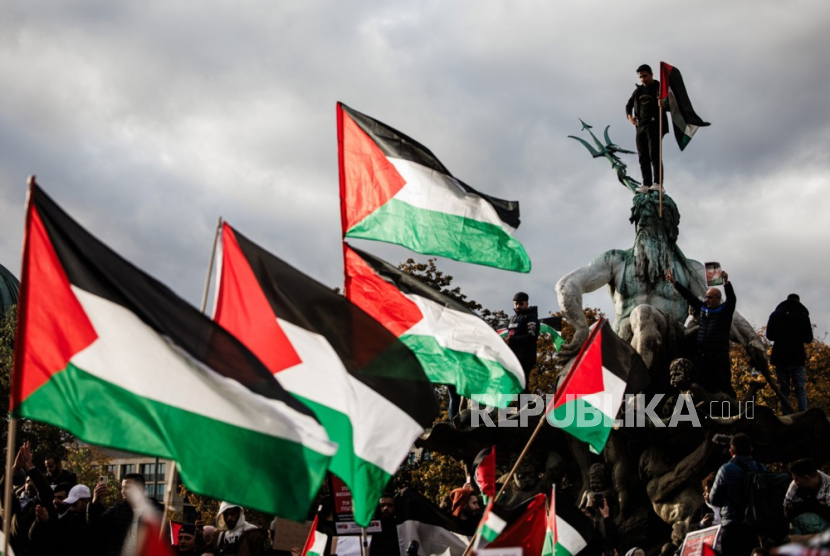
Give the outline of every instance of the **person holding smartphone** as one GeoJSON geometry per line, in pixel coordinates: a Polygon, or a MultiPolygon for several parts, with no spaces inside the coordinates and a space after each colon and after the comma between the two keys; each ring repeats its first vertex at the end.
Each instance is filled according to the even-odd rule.
{"type": "Polygon", "coordinates": [[[715,287],[709,287],[702,302],[687,288],[675,280],[670,269],[666,269],[666,278],[691,306],[699,323],[696,345],[696,356],[694,360],[698,383],[710,392],[722,392],[736,399],[736,393],[731,383],[731,368],[729,356],[729,337],[736,306],[736,296],[726,270],[721,273],[727,300],[723,301],[721,291],[715,287]]]}

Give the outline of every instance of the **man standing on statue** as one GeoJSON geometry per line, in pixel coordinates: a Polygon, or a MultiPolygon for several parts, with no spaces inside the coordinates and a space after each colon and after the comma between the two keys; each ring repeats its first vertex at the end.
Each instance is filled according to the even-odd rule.
{"type": "Polygon", "coordinates": [[[529,306],[529,297],[527,293],[519,292],[513,296],[513,302],[515,314],[510,320],[505,340],[510,348],[517,357],[525,374],[526,391],[529,387],[531,370],[535,367],[537,359],[537,341],[539,333],[539,327],[538,310],[536,306],[529,306]]]}
{"type": "Polygon", "coordinates": [[[700,301],[692,292],[674,279],[671,270],[666,269],[666,278],[685,299],[693,309],[698,318],[699,324],[696,345],[695,367],[698,371],[698,382],[707,390],[713,392],[720,391],[736,399],[737,396],[731,384],[731,368],[729,354],[729,337],[736,305],[734,289],[729,281],[727,272],[722,272],[723,282],[727,298],[723,303],[721,290],[711,286],[706,292],[704,301],[700,301]]]}
{"type": "MultiPolygon", "coordinates": [[[[637,68],[637,74],[642,84],[637,86],[626,106],[626,114],[629,121],[637,127],[636,138],[636,143],[642,176],[642,186],[637,190],[640,194],[658,190],[660,186],[656,183],[660,178],[661,155],[660,157],[661,139],[659,130],[660,82],[653,79],[653,73],[649,65],[644,64],[637,68]]],[[[663,136],[669,131],[666,123],[663,132],[663,136]]]]}

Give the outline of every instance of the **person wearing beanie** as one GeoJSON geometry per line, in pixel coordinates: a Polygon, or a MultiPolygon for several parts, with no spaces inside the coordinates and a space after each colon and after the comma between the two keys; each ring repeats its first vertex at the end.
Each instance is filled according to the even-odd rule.
{"type": "Polygon", "coordinates": [[[510,320],[505,340],[510,348],[517,357],[525,374],[526,392],[531,370],[535,367],[537,359],[537,343],[539,332],[539,325],[538,310],[536,306],[529,306],[529,295],[524,292],[517,292],[513,298],[513,305],[515,313],[510,320]]]}
{"type": "MultiPolygon", "coordinates": [[[[635,89],[626,105],[626,117],[637,128],[636,135],[636,143],[640,167],[642,175],[642,187],[637,191],[646,195],[650,191],[657,191],[660,185],[656,183],[660,178],[660,159],[661,137],[659,132],[660,88],[660,82],[653,79],[653,73],[649,65],[643,63],[636,71],[641,83],[635,89]]],[[[663,136],[667,133],[670,126],[666,118],[663,128],[663,136]]],[[[663,107],[664,113],[667,108],[663,107]]]]}

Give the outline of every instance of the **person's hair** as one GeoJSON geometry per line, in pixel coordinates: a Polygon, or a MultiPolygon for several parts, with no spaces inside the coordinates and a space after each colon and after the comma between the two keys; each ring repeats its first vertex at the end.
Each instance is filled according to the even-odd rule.
{"type": "Polygon", "coordinates": [[[394,493],[386,491],[387,492],[383,492],[379,498],[379,500],[387,498],[390,499],[394,499],[394,493]]]}
{"type": "Polygon", "coordinates": [[[770,556],[770,551],[763,547],[758,547],[753,549],[751,556],[770,556]]]}
{"type": "Polygon", "coordinates": [[[653,72],[651,68],[648,64],[642,64],[637,68],[636,73],[645,72],[646,72],[653,75],[653,72]]]}
{"type": "Polygon", "coordinates": [[[731,437],[730,444],[730,448],[735,456],[743,456],[750,455],[752,451],[752,444],[748,435],[744,433],[739,433],[731,437]]]}
{"type": "Polygon", "coordinates": [[[794,461],[790,468],[790,473],[793,475],[814,477],[818,472],[818,468],[816,463],[813,459],[805,458],[794,461]]]}
{"type": "Polygon", "coordinates": [[[792,293],[788,295],[787,300],[790,301],[800,302],[800,298],[798,294],[792,293]]]}
{"type": "Polygon", "coordinates": [[[716,476],[716,472],[711,472],[702,480],[701,484],[703,488],[707,488],[710,490],[712,489],[716,476]]]}
{"type": "Polygon", "coordinates": [[[143,488],[146,484],[145,479],[143,475],[139,473],[128,473],[123,476],[121,480],[132,480],[141,484],[143,488]]]}
{"type": "Polygon", "coordinates": [[[69,491],[72,489],[72,485],[68,483],[59,483],[54,487],[53,492],[66,492],[68,496],[69,491]]]}
{"type": "Polygon", "coordinates": [[[527,293],[523,292],[519,292],[514,295],[513,300],[513,301],[522,302],[527,302],[529,301],[529,297],[527,293]]]}
{"type": "Polygon", "coordinates": [[[46,457],[46,460],[53,459],[54,463],[60,466],[62,463],[62,457],[56,454],[53,454],[46,457]]]}

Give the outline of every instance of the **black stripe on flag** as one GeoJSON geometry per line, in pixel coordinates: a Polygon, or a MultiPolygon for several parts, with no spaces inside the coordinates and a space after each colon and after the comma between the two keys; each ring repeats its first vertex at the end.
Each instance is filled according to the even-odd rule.
{"type": "Polygon", "coordinates": [[[648,369],[641,357],[630,344],[624,341],[615,333],[607,320],[603,319],[601,331],[601,341],[602,363],[604,367],[626,382],[626,393],[635,393],[642,392],[650,383],[648,369]]]}
{"type": "Polygon", "coordinates": [[[280,401],[298,412],[313,417],[313,413],[283,389],[264,365],[237,339],[178,296],[166,286],[145,273],[116,253],[88,232],[59,207],[48,195],[35,185],[31,190],[31,200],[47,231],[51,243],[71,284],[94,295],[119,305],[132,312],[145,324],[217,373],[238,382],[253,392],[268,398],[280,401]]]}
{"type": "Polygon", "coordinates": [[[415,295],[426,299],[449,309],[476,316],[471,310],[456,300],[428,286],[415,277],[400,270],[391,264],[350,245],[349,248],[359,255],[379,276],[405,294],[415,295]]]}
{"type": "Polygon", "coordinates": [[[302,273],[260,247],[232,228],[239,245],[275,315],[279,318],[325,338],[332,347],[350,374],[398,407],[425,428],[430,426],[438,411],[438,404],[433,387],[427,378],[416,356],[393,334],[361,309],[327,287],[302,273]]]}
{"type": "Polygon", "coordinates": [[[462,188],[465,192],[479,196],[491,204],[501,220],[513,228],[518,228],[520,224],[519,203],[515,201],[509,201],[496,198],[478,191],[453,176],[428,148],[406,135],[366,115],[356,111],[343,104],[338,104],[369,137],[387,157],[402,159],[419,164],[451,178],[455,185],[462,188]]]}

